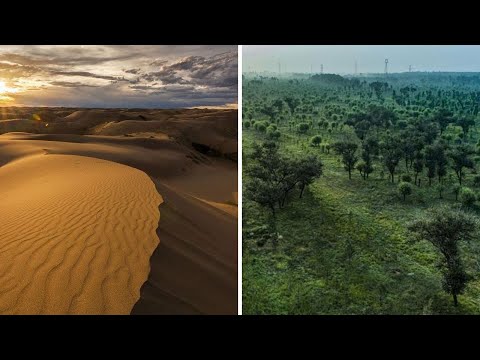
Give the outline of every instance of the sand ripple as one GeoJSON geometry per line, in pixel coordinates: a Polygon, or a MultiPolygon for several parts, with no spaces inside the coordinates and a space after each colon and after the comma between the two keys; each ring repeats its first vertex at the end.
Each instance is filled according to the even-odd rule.
{"type": "Polygon", "coordinates": [[[129,314],[140,295],[140,288],[147,278],[150,270],[149,259],[159,242],[155,232],[159,221],[158,206],[162,200],[150,178],[139,170],[113,162],[75,155],[36,155],[12,162],[0,168],[0,314],[129,314]]]}

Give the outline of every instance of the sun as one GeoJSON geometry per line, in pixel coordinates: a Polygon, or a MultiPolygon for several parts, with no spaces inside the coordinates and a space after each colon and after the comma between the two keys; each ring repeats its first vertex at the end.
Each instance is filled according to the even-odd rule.
{"type": "Polygon", "coordinates": [[[4,81],[0,81],[0,94],[13,93],[17,92],[19,90],[12,88],[8,87],[5,83],[4,81]]]}

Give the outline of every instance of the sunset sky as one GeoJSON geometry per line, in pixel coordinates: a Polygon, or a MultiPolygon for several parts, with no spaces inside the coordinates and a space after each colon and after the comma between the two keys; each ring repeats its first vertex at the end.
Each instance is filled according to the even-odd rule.
{"type": "Polygon", "coordinates": [[[111,46],[72,45],[26,46],[0,46],[0,106],[55,106],[78,107],[144,107],[167,108],[203,106],[237,106],[237,65],[237,46],[206,45],[202,46],[121,45],[111,46]]]}

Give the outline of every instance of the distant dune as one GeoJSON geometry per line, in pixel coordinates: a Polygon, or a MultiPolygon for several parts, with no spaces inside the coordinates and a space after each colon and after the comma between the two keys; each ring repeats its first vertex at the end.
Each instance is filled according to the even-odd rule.
{"type": "Polygon", "coordinates": [[[0,120],[0,144],[0,278],[0,313],[60,314],[64,313],[87,314],[234,314],[237,310],[237,147],[236,110],[112,110],[4,108],[3,117],[12,116],[16,119],[0,120]]]}

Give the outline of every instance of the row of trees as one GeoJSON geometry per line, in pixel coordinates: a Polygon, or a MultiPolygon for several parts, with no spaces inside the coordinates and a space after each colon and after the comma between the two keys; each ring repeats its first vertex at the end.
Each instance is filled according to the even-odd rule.
{"type": "Polygon", "coordinates": [[[390,135],[384,138],[384,141],[380,142],[374,138],[363,140],[360,159],[357,155],[359,144],[353,140],[342,140],[332,144],[332,148],[340,156],[345,169],[351,180],[352,170],[357,169],[365,180],[374,170],[373,161],[374,157],[380,160],[389,173],[391,182],[395,182],[395,173],[402,159],[405,159],[405,168],[407,172],[412,171],[415,185],[419,185],[418,178],[425,168],[430,186],[435,176],[441,184],[447,174],[449,165],[454,172],[460,185],[465,177],[465,169],[475,169],[475,163],[472,157],[475,151],[469,144],[460,144],[452,147],[441,141],[426,146],[416,143],[410,139],[403,139],[399,136],[390,135]]]}

